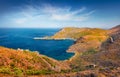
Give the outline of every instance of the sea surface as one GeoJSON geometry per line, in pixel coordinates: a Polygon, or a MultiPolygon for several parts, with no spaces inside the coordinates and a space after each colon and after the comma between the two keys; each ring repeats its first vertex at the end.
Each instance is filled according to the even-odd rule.
{"type": "Polygon", "coordinates": [[[72,40],[35,40],[32,38],[37,37],[51,36],[53,35],[61,29],[31,29],[23,28],[25,29],[21,28],[20,29],[16,28],[9,28],[3,29],[4,28],[0,29],[0,46],[2,46],[15,49],[21,48],[22,49],[28,49],[32,51],[37,51],[41,54],[51,57],[58,60],[63,60],[68,59],[74,55],[74,53],[67,53],[66,50],[75,42],[72,40]]]}

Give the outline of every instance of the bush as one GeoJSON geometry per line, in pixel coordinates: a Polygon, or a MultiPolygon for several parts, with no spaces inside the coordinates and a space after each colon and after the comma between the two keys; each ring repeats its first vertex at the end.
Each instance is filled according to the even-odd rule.
{"type": "Polygon", "coordinates": [[[15,63],[11,62],[10,65],[11,67],[15,67],[15,63]]]}
{"type": "Polygon", "coordinates": [[[61,73],[69,73],[71,71],[69,70],[61,70],[61,73]]]}
{"type": "Polygon", "coordinates": [[[28,75],[36,75],[45,74],[49,74],[56,73],[54,71],[50,70],[27,70],[26,73],[28,75]]]}
{"type": "Polygon", "coordinates": [[[0,73],[7,74],[11,74],[11,72],[10,68],[6,67],[2,67],[1,69],[0,67],[0,73]]]}
{"type": "Polygon", "coordinates": [[[14,69],[13,67],[14,74],[17,75],[23,75],[23,70],[20,69],[15,67],[14,69]]]}
{"type": "Polygon", "coordinates": [[[87,51],[82,53],[82,55],[86,55],[95,54],[97,51],[93,48],[91,48],[87,51]]]}
{"type": "Polygon", "coordinates": [[[26,73],[28,75],[39,75],[40,73],[40,71],[36,70],[27,70],[26,73]]]}

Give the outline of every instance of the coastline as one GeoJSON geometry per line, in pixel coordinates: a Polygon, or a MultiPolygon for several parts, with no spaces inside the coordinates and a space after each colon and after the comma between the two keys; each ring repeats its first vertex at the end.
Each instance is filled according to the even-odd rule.
{"type": "Polygon", "coordinates": [[[32,39],[37,40],[71,40],[76,41],[76,39],[70,38],[58,38],[46,37],[35,37],[32,39]]]}
{"type": "MultiPolygon", "coordinates": [[[[49,36],[50,37],[46,36],[46,37],[34,37],[33,39],[35,40],[56,40],[56,41],[59,41],[59,40],[72,40],[72,41],[76,41],[77,39],[73,39],[73,38],[53,38],[49,36]]],[[[57,61],[70,61],[75,58],[74,57],[78,55],[78,53],[74,51],[72,51],[70,52],[70,51],[67,51],[70,47],[66,50],[67,53],[74,53],[74,55],[67,59],[64,60],[57,60],[57,61]]],[[[72,44],[71,46],[75,44],[72,44]]],[[[55,60],[56,60],[56,59],[55,60]]]]}

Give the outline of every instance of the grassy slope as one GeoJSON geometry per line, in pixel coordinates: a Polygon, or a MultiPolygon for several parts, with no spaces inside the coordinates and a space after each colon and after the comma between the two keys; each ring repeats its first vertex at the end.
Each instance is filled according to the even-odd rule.
{"type": "MultiPolygon", "coordinates": [[[[84,68],[86,71],[88,67],[91,68],[90,65],[92,64],[93,65],[98,66],[94,68],[93,66],[92,69],[97,70],[95,71],[100,71],[98,72],[103,74],[101,75],[104,75],[106,77],[112,77],[110,76],[119,77],[120,75],[120,63],[119,65],[120,61],[120,53],[119,55],[120,51],[120,26],[116,26],[118,27],[113,28],[113,31],[112,29],[108,31],[109,34],[110,32],[109,37],[112,37],[114,41],[112,43],[110,38],[106,38],[108,39],[103,41],[103,43],[102,41],[100,45],[98,45],[99,49],[94,48],[88,49],[83,52],[79,53],[81,54],[76,54],[78,55],[74,58],[73,59],[71,62],[71,65],[72,63],[75,67],[75,65],[81,69],[84,68]]],[[[80,47],[82,46],[79,46],[80,50],[81,49],[80,47]]],[[[89,44],[92,45],[92,44],[93,43],[89,44]]],[[[85,46],[87,46],[86,44],[85,46]]],[[[96,46],[95,44],[94,46],[96,46]]]]}
{"type": "Polygon", "coordinates": [[[17,50],[1,47],[0,48],[0,73],[4,74],[17,75],[24,75],[22,74],[27,75],[42,74],[44,74],[58,72],[62,69],[68,69],[70,68],[66,65],[68,64],[64,64],[53,59],[46,56],[42,55],[37,52],[32,52],[25,50],[17,50]]]}
{"type": "Polygon", "coordinates": [[[120,44],[119,46],[120,39],[119,39],[120,34],[115,35],[117,32],[118,34],[120,30],[119,26],[118,26],[114,28],[109,30],[105,30],[94,28],[93,29],[89,28],[81,28],[83,29],[77,28],[65,28],[60,31],[53,36],[53,38],[70,38],[77,39],[76,43],[69,48],[68,51],[69,52],[73,52],[73,50],[76,54],[72,59],[71,57],[70,62],[72,70],[73,71],[82,71],[86,70],[93,69],[102,73],[102,75],[109,77],[113,75],[114,76],[120,76],[119,70],[120,72],[119,66],[120,66],[119,62],[120,62],[119,54],[118,54],[120,50],[119,48],[120,44]],[[112,37],[114,37],[114,43],[112,43],[112,44],[107,41],[111,40],[108,38],[111,37],[111,35],[110,34],[114,34],[112,37]],[[98,67],[93,67],[94,65],[98,67]],[[108,34],[109,32],[109,35],[108,34]]]}
{"type": "Polygon", "coordinates": [[[59,38],[73,38],[73,39],[77,39],[84,36],[88,36],[88,37],[97,36],[88,40],[91,40],[95,38],[100,38],[100,36],[102,36],[106,34],[106,30],[103,30],[103,29],[98,29],[98,28],[75,28],[75,27],[66,27],[66,28],[64,28],[55,34],[54,36],[52,36],[52,38],[58,38],[59,39],[59,38]],[[98,37],[97,37],[98,36],[98,37]]]}

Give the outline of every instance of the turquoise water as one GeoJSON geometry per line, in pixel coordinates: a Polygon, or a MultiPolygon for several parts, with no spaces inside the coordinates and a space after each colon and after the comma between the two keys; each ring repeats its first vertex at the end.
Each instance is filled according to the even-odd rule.
{"type": "Polygon", "coordinates": [[[75,42],[72,40],[35,40],[32,38],[37,37],[51,36],[53,35],[61,29],[0,29],[0,46],[4,46],[10,48],[17,49],[19,48],[24,49],[28,49],[32,51],[37,51],[41,54],[43,54],[47,56],[51,57],[58,60],[64,60],[69,58],[73,56],[75,54],[73,53],[67,53],[66,51],[70,45],[71,45],[75,42]]]}

